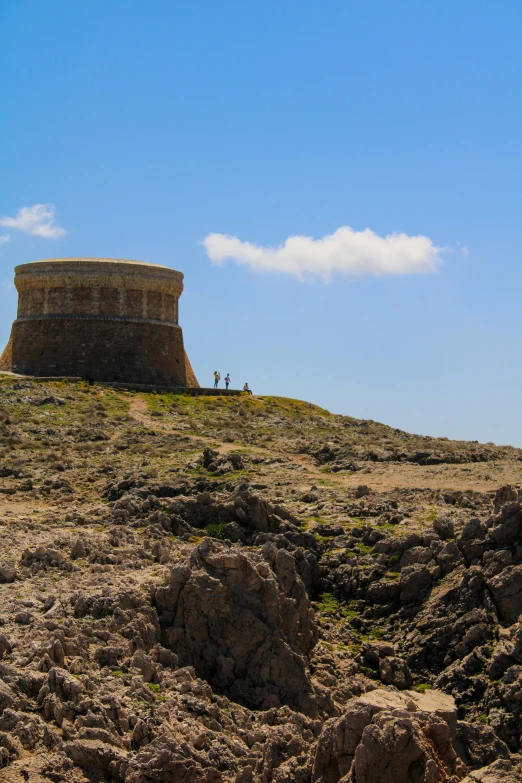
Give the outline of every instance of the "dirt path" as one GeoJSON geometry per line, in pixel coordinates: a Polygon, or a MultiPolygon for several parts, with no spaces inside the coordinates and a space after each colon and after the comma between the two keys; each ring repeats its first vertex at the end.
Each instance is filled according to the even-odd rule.
{"type": "Polygon", "coordinates": [[[133,397],[130,402],[129,407],[129,413],[133,418],[141,423],[150,423],[150,417],[147,413],[147,403],[143,398],[139,397],[133,397]]]}

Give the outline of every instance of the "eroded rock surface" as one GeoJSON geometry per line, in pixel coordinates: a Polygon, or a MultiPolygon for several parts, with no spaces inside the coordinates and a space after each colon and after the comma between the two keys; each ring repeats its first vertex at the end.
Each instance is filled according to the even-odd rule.
{"type": "Polygon", "coordinates": [[[419,437],[377,424],[332,415],[306,403],[272,398],[193,398],[125,393],[94,386],[8,379],[0,384],[0,525],[4,543],[0,568],[0,781],[8,783],[455,783],[512,783],[521,779],[522,721],[522,489],[517,484],[522,453],[514,449],[419,437]]]}

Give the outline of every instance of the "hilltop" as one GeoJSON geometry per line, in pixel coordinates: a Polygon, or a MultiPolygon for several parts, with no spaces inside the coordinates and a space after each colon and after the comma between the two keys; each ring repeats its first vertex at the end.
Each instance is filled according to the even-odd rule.
{"type": "Polygon", "coordinates": [[[375,422],[336,415],[307,402],[273,397],[196,397],[119,391],[104,386],[8,377],[0,378],[0,687],[0,780],[10,783],[149,783],[175,781],[186,783],[338,783],[515,781],[520,779],[522,650],[522,451],[511,447],[413,435],[375,422]]]}

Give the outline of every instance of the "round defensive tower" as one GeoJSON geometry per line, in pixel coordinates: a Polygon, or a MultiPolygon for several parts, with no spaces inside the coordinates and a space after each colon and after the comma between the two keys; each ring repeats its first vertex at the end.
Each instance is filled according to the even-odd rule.
{"type": "Polygon", "coordinates": [[[136,261],[101,258],[67,258],[43,260],[16,266],[14,282],[19,296],[17,318],[13,324],[9,342],[0,360],[0,368],[26,375],[41,376],[78,376],[91,380],[198,387],[197,382],[184,349],[182,330],[178,323],[178,301],[183,289],[183,274],[167,267],[136,261]]]}

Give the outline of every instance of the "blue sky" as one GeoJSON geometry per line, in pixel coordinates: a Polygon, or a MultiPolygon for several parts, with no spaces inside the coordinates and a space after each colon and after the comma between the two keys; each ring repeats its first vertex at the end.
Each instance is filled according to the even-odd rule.
{"type": "Polygon", "coordinates": [[[522,445],[521,395],[522,203],[522,4],[516,0],[391,1],[269,0],[89,0],[4,0],[0,5],[1,170],[0,217],[13,217],[24,207],[51,203],[56,210],[49,237],[4,225],[0,234],[11,238],[0,246],[0,339],[6,342],[16,306],[16,294],[10,285],[15,264],[53,256],[100,256],[132,258],[173,266],[186,274],[180,312],[186,345],[200,383],[211,385],[213,369],[230,372],[235,386],[248,381],[254,391],[307,399],[337,412],[382,421],[411,431],[522,445]],[[319,240],[343,226],[385,237],[395,232],[428,238],[435,252],[422,273],[364,274],[366,257],[357,275],[344,268],[346,248],[337,250],[339,265],[328,278],[308,269],[300,277],[278,269],[279,255],[268,271],[230,259],[213,266],[201,242],[210,234],[229,235],[262,248],[276,248],[296,234],[319,240]],[[54,224],[67,232],[55,237],[54,224]]]}

